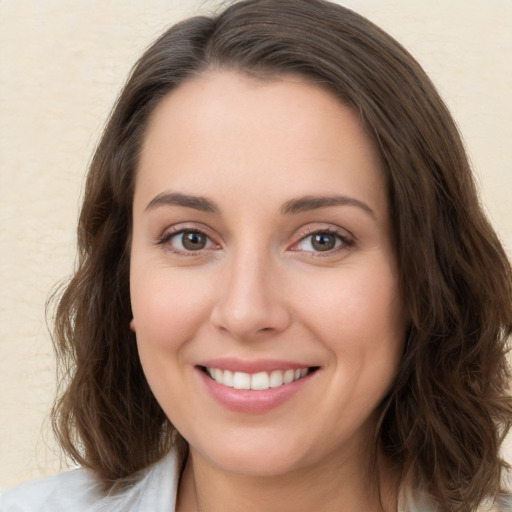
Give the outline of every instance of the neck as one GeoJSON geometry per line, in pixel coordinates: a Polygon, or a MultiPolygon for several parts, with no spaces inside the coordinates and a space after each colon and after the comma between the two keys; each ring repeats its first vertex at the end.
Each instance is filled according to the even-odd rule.
{"type": "Polygon", "coordinates": [[[259,477],[240,475],[227,472],[210,464],[199,455],[191,452],[187,461],[180,484],[176,512],[254,512],[311,512],[311,510],[334,510],[356,512],[370,511],[393,512],[397,510],[397,474],[380,455],[378,459],[380,481],[370,481],[367,476],[365,464],[355,457],[342,463],[335,461],[323,461],[322,467],[317,466],[301,469],[288,474],[259,477]]]}

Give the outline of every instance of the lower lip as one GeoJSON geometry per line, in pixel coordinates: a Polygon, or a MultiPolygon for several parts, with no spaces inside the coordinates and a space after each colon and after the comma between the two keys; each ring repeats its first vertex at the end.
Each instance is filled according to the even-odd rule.
{"type": "Polygon", "coordinates": [[[238,412],[253,414],[266,412],[278,407],[289,400],[302,389],[316,372],[311,373],[296,381],[277,387],[264,390],[240,390],[225,386],[220,384],[204,373],[201,369],[197,368],[203,382],[214,399],[228,409],[238,412]]]}

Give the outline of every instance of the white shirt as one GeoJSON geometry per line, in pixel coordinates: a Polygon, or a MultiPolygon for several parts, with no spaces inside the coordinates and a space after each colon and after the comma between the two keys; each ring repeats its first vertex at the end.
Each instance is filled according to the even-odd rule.
{"type": "Polygon", "coordinates": [[[100,483],[93,471],[85,469],[78,469],[65,472],[50,477],[42,478],[21,484],[3,492],[0,496],[0,512],[174,512],[177,492],[179,471],[176,455],[172,452],[142,473],[132,487],[118,494],[102,495],[100,483]]]}
{"type": "MultiPolygon", "coordinates": [[[[85,469],[77,469],[61,473],[51,477],[41,478],[16,486],[0,494],[0,512],[175,512],[179,472],[177,459],[174,452],[171,453],[141,473],[132,487],[117,494],[113,493],[105,497],[100,491],[101,485],[93,471],[85,469]]],[[[423,498],[405,508],[401,506],[399,512],[435,512],[434,508],[423,498]]]]}

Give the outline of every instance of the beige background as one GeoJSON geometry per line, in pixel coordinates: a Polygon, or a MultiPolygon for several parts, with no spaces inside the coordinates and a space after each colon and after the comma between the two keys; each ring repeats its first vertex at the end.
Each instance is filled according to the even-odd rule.
{"type": "MultiPolygon", "coordinates": [[[[45,300],[54,285],[69,274],[73,267],[76,217],[86,166],[110,108],[134,60],[163,28],[183,17],[213,9],[214,1],[180,0],[4,0],[0,2],[0,396],[0,488],[59,470],[59,454],[53,443],[47,418],[55,385],[53,354],[45,322],[45,300]]],[[[509,252],[512,248],[512,207],[509,196],[512,191],[512,65],[512,0],[348,0],[344,4],[367,16],[390,32],[411,51],[430,74],[457,119],[479,177],[482,198],[509,252]]]]}

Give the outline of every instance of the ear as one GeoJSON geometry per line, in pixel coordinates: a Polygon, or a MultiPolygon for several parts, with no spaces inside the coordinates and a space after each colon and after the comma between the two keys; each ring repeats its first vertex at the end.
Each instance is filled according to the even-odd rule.
{"type": "Polygon", "coordinates": [[[133,318],[130,322],[129,327],[130,325],[131,332],[132,330],[135,334],[136,331],[135,326],[135,322],[133,318]]]}

